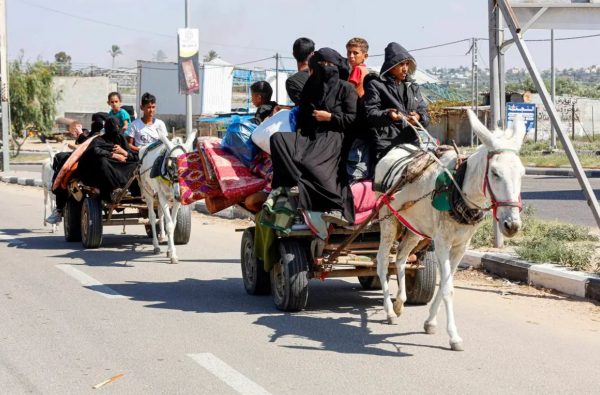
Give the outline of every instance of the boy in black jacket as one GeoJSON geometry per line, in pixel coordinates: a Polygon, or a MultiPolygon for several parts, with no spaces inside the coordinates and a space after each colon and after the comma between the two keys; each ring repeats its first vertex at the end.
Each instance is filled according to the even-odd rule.
{"type": "Polygon", "coordinates": [[[373,133],[373,145],[376,163],[391,149],[399,144],[408,143],[414,143],[418,140],[416,135],[408,123],[416,125],[417,121],[427,128],[429,121],[427,110],[427,105],[421,94],[419,87],[411,77],[416,70],[416,60],[398,43],[392,42],[385,48],[385,60],[381,70],[379,78],[369,80],[365,85],[364,103],[367,122],[373,133]]]}

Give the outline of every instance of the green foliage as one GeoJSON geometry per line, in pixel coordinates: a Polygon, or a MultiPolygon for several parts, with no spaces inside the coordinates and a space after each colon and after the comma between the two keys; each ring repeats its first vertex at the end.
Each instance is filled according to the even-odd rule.
{"type": "Polygon", "coordinates": [[[577,270],[587,270],[592,262],[592,257],[595,251],[595,243],[588,243],[562,244],[556,239],[551,238],[543,239],[526,238],[516,249],[517,254],[524,259],[531,261],[544,263],[548,262],[562,264],[577,270]]]}
{"type": "MultiPolygon", "coordinates": [[[[577,81],[572,77],[568,76],[558,76],[556,79],[556,95],[575,96],[591,98],[600,98],[600,84],[588,84],[577,81]]],[[[538,91],[531,78],[529,76],[522,80],[509,82],[506,85],[506,91],[528,91],[536,94],[538,91]]],[[[544,83],[549,92],[550,89],[550,78],[544,79],[544,83]]]]}
{"type": "Polygon", "coordinates": [[[56,74],[63,76],[71,74],[71,56],[62,50],[54,55],[55,59],[55,66],[56,74]]]}
{"type": "Polygon", "coordinates": [[[52,88],[52,78],[55,73],[54,66],[38,61],[32,64],[25,64],[21,57],[10,64],[10,100],[12,133],[13,137],[20,136],[27,130],[33,129],[42,132],[51,130],[53,126],[56,112],[55,108],[56,98],[52,88]]]}
{"type": "Polygon", "coordinates": [[[204,56],[203,60],[204,62],[208,62],[216,58],[217,58],[221,57],[219,55],[216,51],[212,50],[211,50],[204,56]]]}
{"type": "MultiPolygon", "coordinates": [[[[593,257],[599,240],[597,236],[590,234],[588,229],[582,226],[554,221],[539,220],[534,217],[534,210],[527,206],[522,214],[523,228],[517,237],[505,240],[506,246],[514,246],[517,253],[521,258],[532,261],[554,263],[566,265],[578,270],[590,270],[593,262],[593,257]]],[[[482,225],[473,236],[470,244],[474,247],[492,247],[494,240],[492,224],[492,219],[488,216],[482,225]]]]}

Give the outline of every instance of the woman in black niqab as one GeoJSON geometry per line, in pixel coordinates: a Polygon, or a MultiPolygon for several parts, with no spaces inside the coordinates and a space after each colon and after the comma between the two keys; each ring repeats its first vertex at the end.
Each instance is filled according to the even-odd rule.
{"type": "Polygon", "coordinates": [[[351,194],[348,185],[345,168],[342,164],[342,146],[345,131],[349,130],[356,117],[357,96],[353,86],[341,78],[347,71],[344,58],[334,50],[329,48],[322,48],[314,53],[309,62],[311,74],[302,91],[300,99],[296,133],[276,133],[270,138],[273,167],[273,188],[299,186],[299,208],[321,212],[337,212],[349,222],[353,221],[354,213],[351,194]]]}
{"type": "Polygon", "coordinates": [[[137,154],[130,150],[129,146],[125,138],[120,132],[119,122],[117,118],[113,117],[109,117],[104,124],[104,133],[93,140],[88,148],[79,161],[78,174],[81,180],[85,185],[98,187],[100,190],[100,195],[103,200],[110,201],[111,197],[111,192],[118,188],[124,187],[136,168],[138,160],[137,154]]]}

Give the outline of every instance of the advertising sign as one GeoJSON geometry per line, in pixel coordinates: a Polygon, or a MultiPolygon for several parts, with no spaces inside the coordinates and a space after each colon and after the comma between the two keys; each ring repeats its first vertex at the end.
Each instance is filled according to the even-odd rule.
{"type": "Polygon", "coordinates": [[[506,103],[506,123],[507,127],[511,127],[513,120],[517,114],[521,114],[524,118],[526,123],[526,131],[528,134],[531,130],[535,130],[537,118],[536,119],[537,112],[535,103],[524,103],[520,102],[516,103],[508,102],[510,103],[506,103]]]}
{"type": "Polygon", "coordinates": [[[200,89],[199,78],[199,29],[178,29],[178,58],[179,80],[179,90],[180,94],[198,94],[200,89]]]}

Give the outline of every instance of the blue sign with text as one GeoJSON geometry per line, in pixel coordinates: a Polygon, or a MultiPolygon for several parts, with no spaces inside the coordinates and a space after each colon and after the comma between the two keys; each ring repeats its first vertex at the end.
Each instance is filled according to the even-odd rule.
{"type": "Polygon", "coordinates": [[[521,114],[524,118],[526,123],[526,132],[529,132],[531,130],[535,130],[536,126],[537,115],[536,104],[532,103],[525,103],[521,102],[515,103],[510,102],[506,104],[506,123],[507,127],[511,127],[513,120],[517,114],[521,114]]]}

